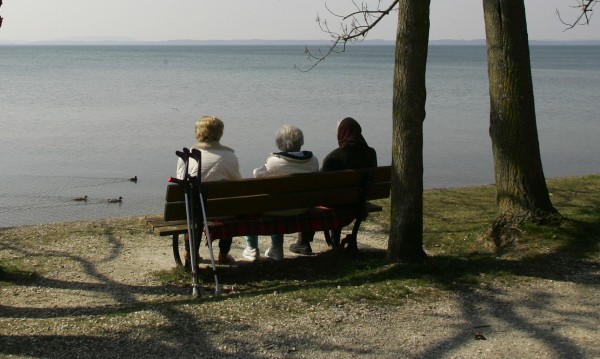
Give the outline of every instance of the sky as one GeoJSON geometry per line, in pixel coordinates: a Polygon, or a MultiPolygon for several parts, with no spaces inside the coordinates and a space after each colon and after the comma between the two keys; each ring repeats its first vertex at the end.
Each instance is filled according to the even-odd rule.
{"type": "MultiPolygon", "coordinates": [[[[38,41],[79,38],[98,38],[102,39],[123,38],[146,41],[183,40],[327,40],[329,36],[321,31],[316,21],[317,16],[326,20],[332,30],[339,30],[339,21],[332,13],[344,14],[351,10],[352,1],[347,0],[122,0],[3,0],[0,14],[5,19],[0,32],[0,41],[38,41]]],[[[577,4],[577,0],[525,0],[528,19],[529,40],[600,40],[600,18],[593,18],[590,26],[579,26],[567,31],[556,15],[557,8],[565,18],[574,19],[578,10],[571,7],[577,4]]],[[[431,0],[431,20],[430,39],[472,40],[485,38],[481,0],[431,0]]],[[[393,12],[374,29],[368,38],[390,40],[395,38],[397,16],[393,12]]],[[[363,0],[365,4],[377,5],[378,0],[363,0]]]]}

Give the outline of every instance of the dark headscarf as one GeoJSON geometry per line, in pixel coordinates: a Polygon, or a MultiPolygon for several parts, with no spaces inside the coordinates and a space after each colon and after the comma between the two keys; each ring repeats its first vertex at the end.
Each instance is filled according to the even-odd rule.
{"type": "Polygon", "coordinates": [[[362,144],[367,145],[366,141],[362,135],[362,129],[359,123],[351,117],[344,118],[339,124],[337,131],[337,136],[339,147],[344,147],[350,145],[362,144]]]}

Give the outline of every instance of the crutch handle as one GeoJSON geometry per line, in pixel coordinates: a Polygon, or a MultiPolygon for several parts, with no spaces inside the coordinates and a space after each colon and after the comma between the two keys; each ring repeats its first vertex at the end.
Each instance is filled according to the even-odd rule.
{"type": "MultiPolygon", "coordinates": [[[[186,161],[189,157],[189,149],[187,152],[185,151],[175,151],[175,154],[183,160],[186,161]]],[[[183,149],[185,150],[185,148],[183,149]]]]}
{"type": "Polygon", "coordinates": [[[169,177],[168,180],[168,182],[173,183],[179,184],[183,185],[185,182],[186,181],[177,178],[171,177],[169,177]]]}

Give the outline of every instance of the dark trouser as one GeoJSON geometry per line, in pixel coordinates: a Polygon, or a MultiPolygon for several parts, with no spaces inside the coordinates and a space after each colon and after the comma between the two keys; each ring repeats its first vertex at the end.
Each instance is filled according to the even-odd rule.
{"type": "MultiPolygon", "coordinates": [[[[220,254],[223,255],[227,255],[229,252],[231,248],[232,242],[232,237],[227,237],[229,238],[224,238],[219,240],[219,246],[220,254]]],[[[187,234],[185,236],[185,248],[186,252],[190,252],[189,242],[189,238],[187,234]]]]}
{"type": "Polygon", "coordinates": [[[231,248],[232,242],[232,237],[227,237],[229,238],[224,238],[219,240],[219,244],[220,254],[223,255],[223,256],[228,254],[231,248]]]}
{"type": "Polygon", "coordinates": [[[298,234],[298,238],[297,242],[299,243],[308,244],[313,241],[315,233],[315,231],[307,231],[303,232],[299,232],[298,234]]]}
{"type": "Polygon", "coordinates": [[[341,239],[341,234],[342,230],[340,229],[333,229],[335,230],[330,230],[331,245],[335,248],[335,247],[339,247],[341,239]]]}

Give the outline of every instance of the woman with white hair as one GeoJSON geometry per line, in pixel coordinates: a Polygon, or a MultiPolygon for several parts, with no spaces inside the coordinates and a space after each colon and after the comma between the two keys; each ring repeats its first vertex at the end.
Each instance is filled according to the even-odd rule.
{"type": "MultiPolygon", "coordinates": [[[[309,151],[301,151],[301,148],[304,143],[303,132],[298,128],[291,125],[284,125],[277,131],[275,140],[277,147],[281,152],[272,153],[267,159],[265,164],[262,167],[254,169],[253,174],[255,178],[286,175],[298,173],[306,173],[318,171],[319,167],[318,159],[309,151]]],[[[271,247],[265,252],[265,256],[274,260],[282,260],[284,256],[283,251],[283,234],[275,234],[271,236],[271,247]]],[[[258,246],[258,236],[246,236],[246,247],[243,252],[244,257],[251,260],[257,260],[260,256],[260,252],[258,246]]],[[[268,214],[272,215],[296,215],[305,211],[306,209],[282,211],[268,214]]]]}

